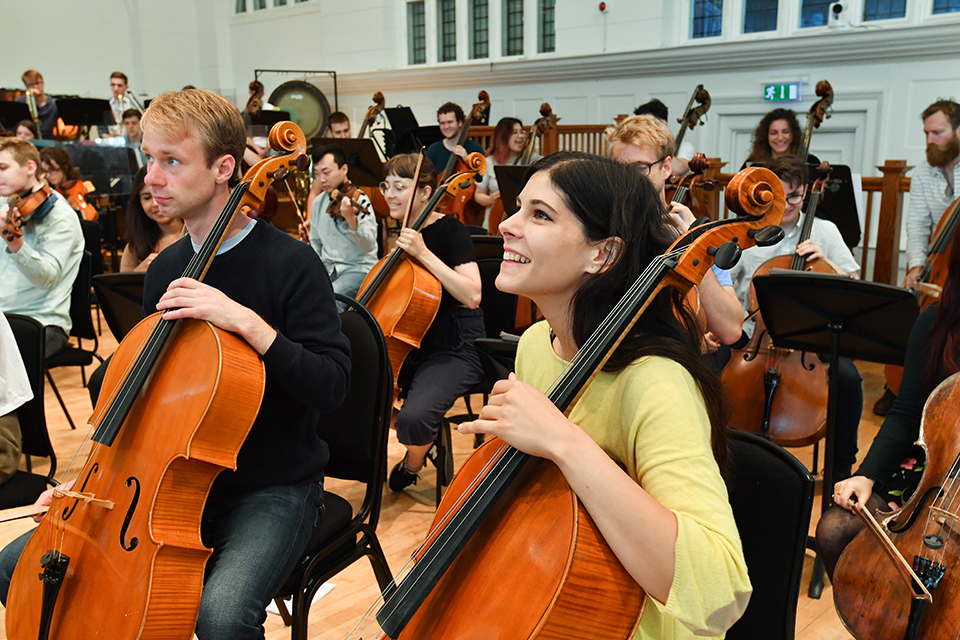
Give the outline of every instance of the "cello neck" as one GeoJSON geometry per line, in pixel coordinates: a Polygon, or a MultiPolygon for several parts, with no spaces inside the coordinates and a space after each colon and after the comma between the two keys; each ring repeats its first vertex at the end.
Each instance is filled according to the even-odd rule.
{"type": "MultiPolygon", "coordinates": [[[[804,218],[800,233],[797,242],[798,245],[811,237],[813,224],[815,218],[819,200],[822,194],[822,185],[819,180],[815,185],[810,198],[807,209],[804,213],[804,218]]],[[[791,262],[791,270],[799,271],[803,269],[805,264],[805,258],[795,253],[791,262]]]]}

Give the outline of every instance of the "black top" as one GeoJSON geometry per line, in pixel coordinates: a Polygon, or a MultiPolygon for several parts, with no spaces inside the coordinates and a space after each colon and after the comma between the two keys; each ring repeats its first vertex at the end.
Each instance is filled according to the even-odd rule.
{"type": "MultiPolygon", "coordinates": [[[[327,272],[313,249],[267,224],[258,223],[239,244],[215,258],[203,281],[256,312],[279,333],[263,357],[266,374],[265,393],[257,418],[238,455],[237,470],[220,473],[210,494],[230,486],[256,487],[308,483],[321,480],[329,454],[328,446],[318,437],[316,429],[320,414],[336,410],[346,394],[350,370],[349,343],[340,330],[339,318],[327,272]]],[[[171,281],[180,277],[194,252],[188,235],[159,254],[145,274],[143,314],[155,313],[157,303],[171,281]]]]}
{"type": "MultiPolygon", "coordinates": [[[[749,166],[750,167],[758,166],[761,167],[765,166],[767,161],[756,161],[748,159],[743,164],[738,171],[741,171],[749,166]]],[[[821,163],[820,159],[812,153],[808,153],[808,156],[806,164],[809,166],[819,166],[821,163]]],[[[812,171],[810,183],[812,183],[816,177],[816,174],[812,171]]]]}
{"type": "MultiPolygon", "coordinates": [[[[445,216],[420,230],[426,247],[450,268],[476,261],[472,239],[465,226],[453,216],[445,216]]],[[[444,349],[460,343],[455,333],[457,328],[453,318],[453,310],[463,305],[444,288],[437,314],[421,343],[421,350],[444,349]]]]}
{"type": "MultiPolygon", "coordinates": [[[[433,163],[438,175],[442,174],[450,157],[452,152],[446,148],[442,139],[430,145],[425,153],[426,157],[433,163]]],[[[462,144],[468,153],[475,153],[473,152],[485,153],[480,144],[469,138],[462,144]]]]}
{"type": "MultiPolygon", "coordinates": [[[[877,490],[899,466],[901,462],[911,451],[912,446],[919,436],[922,413],[928,394],[925,390],[926,367],[930,357],[940,358],[941,354],[928,354],[928,342],[939,304],[933,304],[920,314],[910,334],[899,393],[887,415],[863,462],[856,474],[875,480],[877,490]]],[[[934,388],[948,376],[941,364],[934,384],[934,388]]]]}

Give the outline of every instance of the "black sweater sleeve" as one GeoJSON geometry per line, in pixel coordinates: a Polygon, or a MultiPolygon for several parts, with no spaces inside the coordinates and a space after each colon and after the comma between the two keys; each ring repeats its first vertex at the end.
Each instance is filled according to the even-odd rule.
{"type": "Polygon", "coordinates": [[[910,451],[912,444],[918,439],[922,414],[927,395],[924,391],[927,361],[929,357],[928,350],[929,335],[935,318],[938,305],[932,305],[921,313],[911,332],[908,344],[902,380],[898,395],[886,417],[863,462],[856,473],[874,480],[878,488],[896,470],[903,459],[910,451]]]}

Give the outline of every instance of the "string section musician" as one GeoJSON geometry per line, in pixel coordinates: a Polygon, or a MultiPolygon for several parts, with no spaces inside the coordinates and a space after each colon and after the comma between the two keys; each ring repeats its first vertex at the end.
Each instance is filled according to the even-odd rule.
{"type": "Polygon", "coordinates": [[[355,201],[338,192],[349,184],[348,174],[349,168],[345,153],[339,146],[325,145],[314,149],[314,181],[319,186],[320,194],[314,200],[306,222],[309,234],[310,244],[322,260],[335,292],[355,298],[366,275],[377,262],[377,224],[369,198],[358,189],[354,195],[355,201]],[[332,200],[332,193],[337,190],[338,200],[332,200]]]}
{"type": "MultiPolygon", "coordinates": [[[[240,112],[227,100],[211,92],[197,89],[159,94],[143,115],[143,148],[149,162],[145,180],[164,215],[183,220],[189,235],[159,254],[148,268],[144,286],[144,313],[162,311],[166,319],[192,318],[209,322],[240,337],[261,356],[266,373],[264,395],[256,419],[238,454],[235,471],[224,471],[214,480],[202,514],[201,535],[204,545],[214,550],[207,565],[195,634],[201,640],[251,640],[264,638],[265,608],[289,574],[309,540],[321,515],[322,483],[329,450],[315,430],[320,415],[334,410],[345,396],[349,374],[349,344],[341,332],[329,279],[313,250],[270,225],[238,213],[202,282],[180,277],[228,201],[245,144],[245,132],[240,112]]],[[[0,553],[0,597],[5,602],[11,571],[28,539],[21,536],[0,553]]]]}
{"type": "Polygon", "coordinates": [[[483,153],[484,151],[480,144],[473,140],[467,138],[461,146],[458,142],[461,130],[465,123],[465,116],[461,106],[448,101],[437,110],[437,120],[443,139],[430,145],[426,152],[426,156],[438,171],[443,171],[452,153],[464,161],[469,153],[483,153]]]}

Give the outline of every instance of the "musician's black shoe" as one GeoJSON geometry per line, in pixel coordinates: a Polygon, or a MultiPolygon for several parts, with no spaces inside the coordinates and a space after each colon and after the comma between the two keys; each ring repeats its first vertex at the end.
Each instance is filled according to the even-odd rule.
{"type": "Polygon", "coordinates": [[[873,410],[873,414],[880,416],[886,416],[890,409],[896,397],[888,387],[885,387],[883,396],[874,403],[873,410]]]}
{"type": "Polygon", "coordinates": [[[390,472],[388,484],[392,492],[401,492],[407,487],[417,483],[419,477],[417,473],[409,471],[406,467],[406,456],[390,472]]]}

